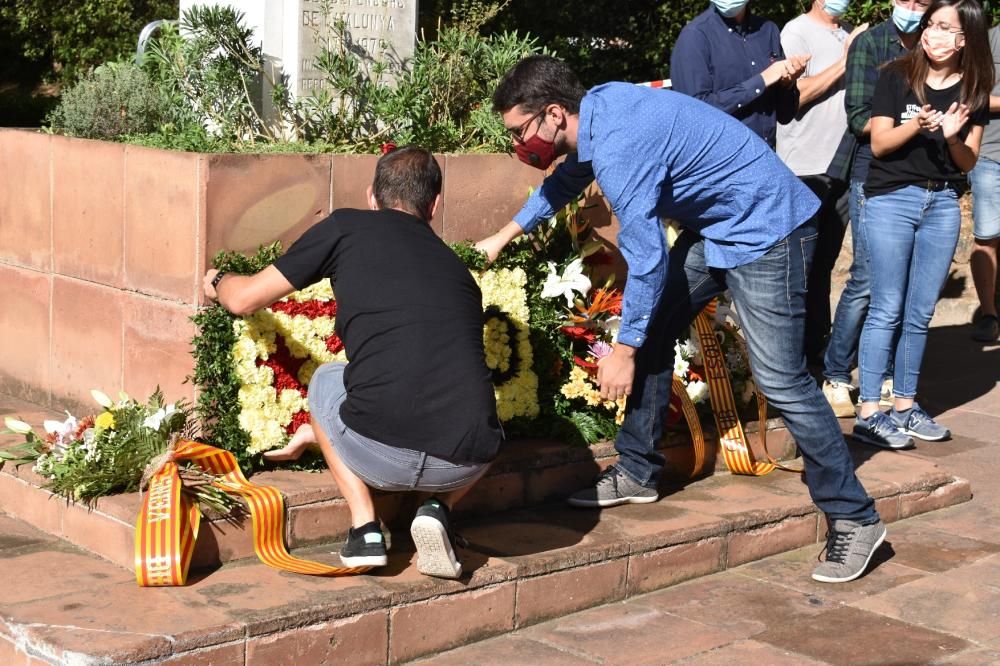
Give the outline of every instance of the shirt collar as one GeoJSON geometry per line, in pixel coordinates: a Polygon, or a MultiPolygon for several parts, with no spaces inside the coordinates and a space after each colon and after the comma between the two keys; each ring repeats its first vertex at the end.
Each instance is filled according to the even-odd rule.
{"type": "Polygon", "coordinates": [[[753,16],[748,7],[743,22],[738,22],[733,19],[726,18],[717,10],[713,6],[708,9],[714,16],[718,24],[725,30],[735,32],[739,34],[748,34],[751,30],[753,16]]]}
{"type": "Polygon", "coordinates": [[[587,162],[592,161],[593,153],[593,149],[591,140],[592,136],[591,128],[593,115],[593,91],[588,91],[581,100],[578,120],[577,139],[577,157],[580,162],[587,162]]]}

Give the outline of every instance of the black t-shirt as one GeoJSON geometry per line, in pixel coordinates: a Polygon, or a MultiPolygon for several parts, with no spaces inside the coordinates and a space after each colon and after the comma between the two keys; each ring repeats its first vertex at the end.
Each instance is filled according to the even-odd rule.
{"type": "MultiPolygon", "coordinates": [[[[967,186],[966,176],[957,166],[951,157],[943,132],[939,129],[933,132],[921,129],[918,135],[890,154],[872,160],[864,189],[867,197],[887,193],[912,184],[926,184],[928,180],[949,182],[962,192],[967,186]]],[[[886,68],[881,73],[872,98],[872,117],[892,117],[895,128],[917,115],[922,106],[903,75],[893,68],[886,68]]],[[[946,112],[952,103],[959,101],[962,81],[938,91],[925,86],[926,101],[935,110],[946,112]]],[[[986,109],[971,112],[969,120],[959,132],[960,139],[964,140],[973,125],[986,125],[988,118],[986,109]]]]}
{"type": "Polygon", "coordinates": [[[348,395],[339,412],[344,423],[358,433],[389,445],[416,450],[454,462],[487,462],[495,459],[501,439],[491,375],[486,365],[483,343],[484,318],[481,292],[467,268],[422,219],[397,210],[367,211],[340,209],[308,230],[274,265],[297,290],[330,277],[338,305],[335,326],[349,361],[344,377],[348,395]]]}

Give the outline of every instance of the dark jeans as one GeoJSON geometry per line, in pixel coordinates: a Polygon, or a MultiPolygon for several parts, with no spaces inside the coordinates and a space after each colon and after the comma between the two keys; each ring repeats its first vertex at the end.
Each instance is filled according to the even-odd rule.
{"type": "Polygon", "coordinates": [[[846,184],[825,175],[802,176],[800,180],[820,199],[821,205],[815,217],[818,234],[813,262],[808,278],[809,287],[806,298],[805,343],[806,358],[809,363],[818,365],[822,363],[822,354],[831,330],[832,321],[830,303],[832,271],[839,256],[849,219],[849,190],[846,184]]]}
{"type": "Polygon", "coordinates": [[[870,300],[871,278],[868,253],[860,227],[860,217],[865,201],[862,181],[851,180],[849,191],[849,214],[852,233],[853,259],[849,277],[838,303],[824,361],[824,375],[827,380],[845,383],[850,383],[852,369],[856,363],[860,337],[870,300]]]}
{"type": "Polygon", "coordinates": [[[637,354],[636,374],[624,421],[615,444],[620,456],[619,467],[641,484],[654,485],[666,460],[654,447],[661,437],[671,392],[674,342],[689,327],[694,317],[706,303],[729,287],[739,313],[757,386],[780,413],[802,452],[810,494],[816,505],[832,519],[847,519],[869,524],[877,518],[873,501],[858,481],[838,421],[807,369],[803,347],[807,278],[816,240],[815,223],[810,221],[759,258],[743,266],[727,270],[711,269],[705,265],[702,237],[685,230],[670,251],[667,284],[646,342],[637,354]]]}

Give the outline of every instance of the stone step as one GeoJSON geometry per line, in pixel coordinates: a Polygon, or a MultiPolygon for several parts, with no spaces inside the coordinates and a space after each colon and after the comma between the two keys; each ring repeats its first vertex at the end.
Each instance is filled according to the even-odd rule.
{"type": "MultiPolygon", "coordinates": [[[[537,440],[516,440],[505,444],[500,456],[486,475],[457,507],[456,514],[476,516],[537,505],[563,497],[586,485],[603,469],[618,459],[612,445],[606,442],[589,447],[575,447],[556,442],[537,440]]],[[[100,498],[92,507],[69,503],[42,488],[45,482],[26,465],[18,468],[8,465],[0,473],[0,510],[131,570],[134,565],[134,525],[142,501],[138,492],[100,498]]],[[[349,509],[328,473],[276,470],[254,474],[252,482],[279,488],[286,500],[286,543],[292,548],[344,538],[350,525],[349,509]]],[[[191,567],[199,569],[254,556],[252,530],[248,517],[234,521],[218,517],[203,522],[191,567]]],[[[667,433],[661,448],[676,479],[687,479],[694,467],[692,443],[686,429],[675,428],[667,433]]],[[[384,493],[375,495],[379,517],[391,528],[405,527],[422,498],[415,493],[384,493]]],[[[58,416],[42,407],[0,396],[0,413],[18,416],[37,426],[44,419],[58,416]]],[[[768,451],[777,459],[790,459],[796,449],[779,418],[769,421],[768,451]]],[[[724,470],[723,460],[715,455],[714,435],[710,432],[705,470],[724,470]]],[[[0,436],[0,447],[20,440],[13,436],[0,436]]],[[[756,437],[757,423],[750,423],[748,437],[756,437]]]]}
{"type": "MultiPolygon", "coordinates": [[[[23,663],[28,657],[55,663],[288,664],[337,663],[396,664],[503,633],[584,608],[626,598],[809,544],[818,544],[826,526],[812,504],[799,475],[777,471],[761,479],[718,474],[695,481],[665,486],[665,498],[653,505],[630,505],[605,511],[572,509],[559,503],[455,521],[470,547],[460,552],[467,573],[458,581],[431,579],[417,573],[413,548],[404,530],[393,534],[389,565],[373,575],[336,578],[309,577],[276,571],[250,559],[195,574],[184,588],[141,589],[129,572],[12,518],[0,516],[0,555],[6,576],[0,603],[0,663],[23,663]]],[[[887,523],[971,499],[970,483],[950,475],[931,460],[912,454],[852,447],[861,478],[887,523]]],[[[335,563],[338,543],[296,549],[298,555],[335,563]]]]}

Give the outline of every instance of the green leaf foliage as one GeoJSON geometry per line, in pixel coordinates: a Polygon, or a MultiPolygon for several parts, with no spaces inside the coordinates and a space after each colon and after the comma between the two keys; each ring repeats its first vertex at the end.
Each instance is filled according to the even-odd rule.
{"type": "MultiPolygon", "coordinates": [[[[546,4],[543,12],[534,0],[510,0],[495,17],[484,24],[481,30],[486,34],[515,29],[533,35],[539,44],[563,57],[576,71],[585,85],[590,86],[612,80],[639,82],[669,78],[670,55],[681,29],[692,19],[709,7],[708,0],[618,0],[614,2],[587,2],[579,0],[546,4]]],[[[780,27],[812,6],[810,0],[751,0],[752,11],[775,22],[780,27]]],[[[852,0],[845,18],[854,25],[869,22],[873,25],[887,19],[891,11],[891,0],[852,0]]],[[[423,0],[420,5],[422,25],[428,33],[433,32],[435,17],[462,10],[471,3],[467,0],[423,0]]],[[[1000,22],[1000,2],[983,3],[992,15],[991,25],[1000,22]]]]}
{"type": "Polygon", "coordinates": [[[126,58],[135,51],[138,35],[144,25],[156,19],[176,19],[180,6],[177,0],[59,0],[8,0],[0,4],[0,38],[10,50],[23,59],[35,75],[65,83],[71,82],[98,65],[126,58]]]}
{"type": "MultiPolygon", "coordinates": [[[[201,421],[204,440],[211,445],[226,449],[234,454],[242,469],[248,472],[260,465],[259,457],[251,457],[246,452],[250,440],[239,424],[239,407],[238,396],[240,384],[234,365],[231,351],[236,341],[233,325],[236,317],[220,305],[216,304],[200,310],[192,319],[199,331],[192,341],[195,369],[191,379],[200,389],[195,409],[201,421]]],[[[253,256],[247,256],[237,252],[220,252],[213,259],[214,268],[236,274],[248,275],[256,273],[271,264],[282,252],[280,243],[276,242],[270,245],[261,246],[253,256]]]]}

